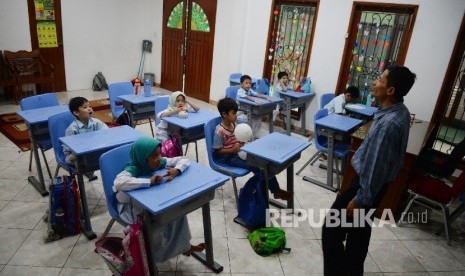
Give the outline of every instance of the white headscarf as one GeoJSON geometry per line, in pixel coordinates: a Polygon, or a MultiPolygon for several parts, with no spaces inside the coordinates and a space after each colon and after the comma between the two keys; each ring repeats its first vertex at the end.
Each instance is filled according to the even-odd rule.
{"type": "Polygon", "coordinates": [[[186,95],[182,92],[180,91],[176,91],[171,94],[169,99],[168,110],[170,111],[176,109],[176,100],[179,95],[181,95],[185,98],[183,99],[186,100],[186,95]]]}

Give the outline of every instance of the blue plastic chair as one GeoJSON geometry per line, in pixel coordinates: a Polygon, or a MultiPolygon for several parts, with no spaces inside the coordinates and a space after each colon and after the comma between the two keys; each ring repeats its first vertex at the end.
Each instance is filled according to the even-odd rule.
{"type": "MultiPolygon", "coordinates": [[[[328,153],[327,137],[323,135],[318,134],[317,124],[314,122],[314,141],[317,151],[304,165],[296,174],[297,175],[309,164],[313,165],[320,157],[328,153]]],[[[343,143],[338,143],[334,142],[334,159],[336,167],[337,180],[338,188],[340,181],[340,172],[338,162],[338,160],[343,158],[347,156],[350,150],[350,145],[343,143]]],[[[315,112],[314,117],[314,121],[315,121],[321,118],[328,116],[328,110],[324,108],[315,112]]]]}
{"type": "MultiPolygon", "coordinates": [[[[162,97],[158,97],[155,101],[155,124],[157,125],[159,124],[161,120],[157,117],[158,113],[166,109],[167,109],[169,102],[169,96],[160,96],[162,97]]],[[[197,141],[194,141],[195,145],[196,155],[196,159],[198,163],[198,154],[197,141]]],[[[183,144],[186,144],[186,149],[184,155],[186,155],[189,147],[189,143],[185,143],[185,141],[183,141],[183,144]]]]}
{"type": "Polygon", "coordinates": [[[329,103],[331,100],[335,98],[335,94],[334,92],[331,92],[323,94],[320,96],[319,107],[321,109],[323,109],[325,105],[329,103]]]}
{"type": "Polygon", "coordinates": [[[205,139],[208,158],[209,163],[211,168],[216,171],[231,177],[233,184],[234,191],[236,202],[236,206],[238,202],[238,193],[237,186],[235,178],[247,175],[251,171],[246,169],[234,167],[228,165],[214,160],[213,155],[213,139],[216,126],[221,123],[221,117],[213,119],[206,123],[204,127],[205,133],[205,139]]]}
{"type": "MultiPolygon", "coordinates": [[[[240,78],[242,75],[242,73],[234,73],[230,74],[229,78],[231,79],[234,78],[240,78]]],[[[230,86],[233,86],[239,84],[230,80],[230,86]]]]}
{"type": "Polygon", "coordinates": [[[48,119],[49,130],[57,164],[57,166],[54,177],[57,177],[60,168],[64,169],[71,174],[76,174],[76,169],[72,166],[66,163],[62,144],[59,140],[59,138],[64,137],[67,127],[73,122],[75,118],[70,111],[65,111],[60,113],[52,115],[48,119]]]}
{"type": "MultiPolygon", "coordinates": [[[[58,106],[59,102],[57,97],[55,93],[46,93],[44,94],[37,95],[25,98],[20,101],[20,106],[22,111],[54,106],[58,106]]],[[[52,144],[50,138],[42,139],[37,141],[37,145],[41,151],[46,167],[49,174],[50,178],[53,178],[44,152],[52,148],[52,144]]],[[[33,151],[32,148],[30,154],[29,167],[29,171],[31,171],[33,151]]]]}
{"type": "Polygon", "coordinates": [[[261,79],[257,80],[255,91],[262,94],[267,95],[269,95],[270,85],[270,84],[268,80],[264,78],[265,79],[261,79]]]}
{"type": "Polygon", "coordinates": [[[237,92],[240,87],[240,85],[235,85],[233,86],[227,87],[226,90],[226,97],[231,98],[234,100],[236,100],[237,94],[237,92]]]}
{"type": "Polygon", "coordinates": [[[113,190],[114,181],[117,175],[122,171],[124,167],[130,160],[130,150],[133,143],[125,145],[113,149],[101,155],[99,161],[102,180],[105,195],[107,204],[107,208],[109,213],[112,218],[105,230],[102,236],[102,238],[108,234],[114,223],[116,221],[125,227],[127,225],[124,221],[120,219],[119,214],[117,208],[117,203],[116,194],[113,190]]]}
{"type": "Polygon", "coordinates": [[[108,90],[110,105],[112,113],[112,115],[115,121],[123,112],[125,108],[122,106],[122,102],[118,97],[118,96],[131,94],[133,93],[133,86],[131,82],[130,81],[127,81],[123,82],[118,82],[110,84],[108,90]]]}

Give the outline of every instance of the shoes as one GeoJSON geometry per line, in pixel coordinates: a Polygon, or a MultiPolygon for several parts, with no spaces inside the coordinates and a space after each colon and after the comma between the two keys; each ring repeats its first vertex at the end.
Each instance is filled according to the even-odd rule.
{"type": "Polygon", "coordinates": [[[197,245],[191,245],[190,249],[187,251],[183,253],[183,255],[188,256],[195,252],[200,252],[206,249],[206,244],[204,243],[200,243],[197,245]]]}
{"type": "Polygon", "coordinates": [[[324,161],[327,160],[327,156],[328,155],[324,154],[319,158],[320,161],[324,161]]]}
{"type": "Polygon", "coordinates": [[[94,175],[94,172],[91,172],[83,174],[88,178],[89,182],[93,181],[98,179],[98,176],[94,175]]]}
{"type": "Polygon", "coordinates": [[[293,196],[293,192],[289,192],[284,190],[279,189],[281,190],[279,190],[273,194],[273,197],[276,199],[288,200],[292,198],[293,196]]]}

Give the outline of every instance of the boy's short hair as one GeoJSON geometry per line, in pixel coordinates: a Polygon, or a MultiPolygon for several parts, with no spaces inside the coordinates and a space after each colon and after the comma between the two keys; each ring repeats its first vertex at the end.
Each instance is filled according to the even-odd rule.
{"type": "Polygon", "coordinates": [[[288,77],[288,73],[284,71],[280,71],[282,72],[279,72],[277,76],[278,76],[278,79],[280,79],[285,76],[288,77]]]}
{"type": "Polygon", "coordinates": [[[79,107],[80,107],[85,103],[89,101],[86,98],[82,97],[73,97],[69,102],[69,109],[74,116],[74,111],[79,111],[79,107]]]}
{"type": "Polygon", "coordinates": [[[349,93],[352,99],[357,99],[359,97],[360,93],[360,92],[358,88],[354,86],[349,86],[346,90],[344,94],[349,93]]]}
{"type": "Polygon", "coordinates": [[[231,110],[238,111],[238,106],[235,100],[232,99],[228,97],[227,97],[220,100],[217,105],[218,110],[222,118],[224,113],[228,114],[231,110]]]}
{"type": "Polygon", "coordinates": [[[242,83],[246,80],[252,80],[252,78],[248,75],[242,75],[240,79],[240,83],[242,83]]]}
{"type": "Polygon", "coordinates": [[[388,70],[387,83],[387,87],[395,87],[395,96],[398,102],[403,101],[403,97],[409,92],[415,81],[416,75],[412,72],[408,68],[404,66],[400,66],[396,65],[397,66],[392,66],[387,69],[388,70]]]}

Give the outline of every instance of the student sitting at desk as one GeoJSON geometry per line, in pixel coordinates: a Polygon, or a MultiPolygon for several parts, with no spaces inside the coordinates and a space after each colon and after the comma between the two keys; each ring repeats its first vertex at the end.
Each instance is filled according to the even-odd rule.
{"type": "Polygon", "coordinates": [[[178,114],[182,111],[193,112],[197,112],[200,108],[191,103],[186,100],[186,95],[180,91],[176,91],[171,94],[169,100],[168,108],[158,113],[157,116],[160,120],[160,123],[157,125],[156,136],[157,139],[162,142],[170,138],[168,130],[168,124],[161,118],[178,114]]]}
{"type": "MultiPolygon", "coordinates": [[[[167,158],[161,157],[161,144],[158,140],[147,137],[141,137],[133,143],[130,153],[131,161],[125,166],[123,171],[115,177],[113,190],[117,192],[116,197],[118,201],[118,209],[121,219],[129,224],[134,223],[138,214],[144,210],[132,204],[129,197],[124,192],[136,189],[145,188],[159,184],[164,180],[169,181],[183,172],[189,167],[190,163],[189,159],[185,157],[181,157],[167,158]],[[141,176],[150,176],[153,171],[164,168],[167,169],[165,175],[153,175],[149,178],[145,178],[141,176]]],[[[158,262],[163,262],[182,253],[188,256],[194,252],[199,252],[205,249],[204,243],[194,246],[190,245],[191,235],[188,223],[187,217],[183,216],[160,229],[152,233],[155,244],[153,244],[155,251],[155,260],[158,262]]]]}
{"type": "MultiPolygon", "coordinates": [[[[69,108],[71,112],[75,117],[75,119],[68,127],[65,132],[65,136],[73,135],[95,131],[109,128],[108,126],[100,120],[92,117],[93,113],[93,110],[89,103],[87,99],[83,97],[75,97],[70,100],[69,104],[69,108]]],[[[70,149],[64,146],[63,148],[65,156],[65,161],[69,164],[75,166],[75,157],[72,153],[70,149]]],[[[94,172],[89,172],[84,175],[91,181],[98,179],[94,174],[94,172]]]]}
{"type": "MultiPolygon", "coordinates": [[[[252,78],[248,75],[243,75],[240,79],[240,84],[241,88],[239,88],[237,92],[236,99],[237,104],[239,104],[239,98],[244,98],[256,103],[260,105],[263,103],[253,98],[254,97],[265,99],[273,103],[273,99],[263,94],[258,93],[251,88],[252,84],[252,78]]],[[[254,137],[257,138],[256,136],[261,128],[261,118],[257,118],[250,122],[254,137]]],[[[239,111],[237,114],[238,123],[248,123],[247,113],[243,111],[239,111]]]]}
{"type": "MultiPolygon", "coordinates": [[[[222,118],[222,122],[216,127],[214,138],[213,137],[214,158],[224,163],[234,167],[238,167],[252,170],[256,174],[260,173],[259,169],[248,164],[237,155],[244,143],[239,142],[236,138],[234,132],[235,130],[238,107],[237,103],[233,100],[229,98],[223,98],[218,103],[218,109],[222,118]]],[[[279,184],[275,176],[269,180],[269,189],[273,194],[275,199],[289,200],[293,195],[293,193],[280,189],[279,184]]]]}
{"type": "MultiPolygon", "coordinates": [[[[278,78],[278,82],[275,87],[274,91],[276,92],[274,93],[285,92],[289,89],[288,84],[289,80],[288,75],[288,73],[283,71],[281,72],[279,72],[277,76],[278,78]]],[[[274,94],[277,95],[279,94],[274,94]]]]}
{"type": "Polygon", "coordinates": [[[345,110],[344,107],[346,103],[354,102],[359,96],[360,93],[358,88],[354,86],[349,86],[344,93],[336,97],[323,107],[328,110],[328,114],[336,113],[337,114],[345,114],[345,110]]]}

